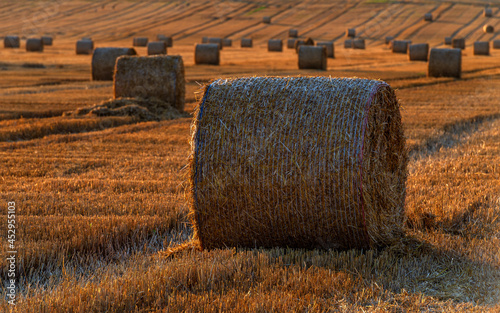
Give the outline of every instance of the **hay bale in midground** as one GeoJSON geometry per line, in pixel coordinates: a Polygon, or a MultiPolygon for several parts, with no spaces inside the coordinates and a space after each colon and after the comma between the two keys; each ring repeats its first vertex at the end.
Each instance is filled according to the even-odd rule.
{"type": "Polygon", "coordinates": [[[220,61],[220,52],[219,45],[217,44],[213,44],[207,43],[209,44],[196,44],[195,47],[195,64],[202,64],[219,65],[220,61]]]}
{"type": "Polygon", "coordinates": [[[265,16],[263,18],[263,23],[270,24],[271,22],[271,17],[265,16]]]}
{"type": "Polygon", "coordinates": [[[282,52],[283,48],[282,50],[283,43],[281,39],[272,39],[268,40],[268,52],[282,52]]]}
{"type": "Polygon", "coordinates": [[[28,38],[26,42],[26,51],[31,52],[43,52],[43,42],[41,38],[28,38]]]}
{"type": "Polygon", "coordinates": [[[461,74],[461,49],[451,49],[447,48],[443,49],[432,48],[430,51],[429,56],[427,76],[430,77],[455,77],[460,78],[461,74]]]}
{"type": "Polygon", "coordinates": [[[311,38],[309,37],[305,39],[297,39],[295,42],[295,47],[296,53],[298,53],[300,46],[304,45],[309,46],[314,46],[314,40],[311,38]]]}
{"type": "Polygon", "coordinates": [[[208,43],[213,44],[217,44],[219,48],[219,50],[222,50],[223,48],[223,43],[221,38],[217,37],[212,37],[208,38],[208,43]]]}
{"type": "Polygon", "coordinates": [[[20,40],[19,36],[15,36],[9,35],[4,37],[4,48],[20,48],[20,40]]]}
{"type": "Polygon", "coordinates": [[[208,41],[209,37],[202,37],[202,43],[208,43],[208,41]]]}
{"type": "Polygon", "coordinates": [[[346,39],[344,42],[344,48],[353,48],[353,39],[346,39]]]}
{"type": "Polygon", "coordinates": [[[407,40],[393,40],[392,43],[392,52],[395,53],[402,53],[406,54],[408,50],[408,47],[411,43],[411,41],[407,40]]]}
{"type": "Polygon", "coordinates": [[[295,42],[298,40],[295,38],[290,38],[288,39],[287,40],[287,47],[288,49],[292,49],[295,48],[295,42]]]}
{"type": "Polygon", "coordinates": [[[427,21],[432,22],[433,20],[433,18],[432,13],[426,13],[424,16],[424,20],[427,21]]]}
{"type": "Polygon", "coordinates": [[[147,46],[147,54],[150,55],[167,54],[167,46],[165,42],[163,41],[157,41],[155,42],[149,42],[147,46]]]}
{"type": "Polygon", "coordinates": [[[483,32],[486,33],[493,33],[494,31],[494,27],[491,25],[484,25],[483,28],[483,32]]]}
{"type": "Polygon", "coordinates": [[[476,41],[478,42],[474,42],[473,50],[473,54],[476,55],[488,55],[490,54],[489,49],[489,42],[487,41],[476,41]]]}
{"type": "Polygon", "coordinates": [[[298,37],[298,30],[296,29],[290,29],[289,32],[288,36],[294,38],[298,37]]]}
{"type": "Polygon", "coordinates": [[[253,40],[249,38],[242,38],[240,43],[242,48],[249,48],[253,47],[253,40]]]}
{"type": "Polygon", "coordinates": [[[228,38],[223,38],[222,41],[222,46],[225,47],[232,47],[232,40],[228,38]]]}
{"type": "Polygon", "coordinates": [[[103,47],[105,48],[96,48],[93,53],[92,60],[92,80],[113,80],[113,76],[115,65],[117,58],[123,55],[137,55],[135,49],[131,48],[103,47]]]}
{"type": "Polygon", "coordinates": [[[84,54],[89,55],[87,54],[92,54],[94,48],[94,44],[92,40],[78,40],[76,43],[76,53],[77,55],[84,54]]]}
{"type": "Polygon", "coordinates": [[[365,40],[363,39],[354,39],[352,43],[353,50],[354,49],[365,49],[365,40]]]}
{"type": "Polygon", "coordinates": [[[452,41],[452,48],[456,48],[464,50],[465,48],[465,38],[453,38],[452,41]]]}
{"type": "Polygon", "coordinates": [[[147,57],[129,56],[122,56],[117,59],[114,77],[114,98],[132,98],[136,97],[144,99],[153,98],[159,99],[167,103],[181,112],[184,110],[185,96],[185,79],[183,61],[181,56],[151,56],[147,57]]]}
{"type": "Polygon", "coordinates": [[[394,41],[394,36],[386,36],[385,39],[385,44],[390,44],[393,39],[394,41]]]}
{"type": "Polygon", "coordinates": [[[317,42],[317,46],[324,46],[326,49],[328,59],[329,58],[335,58],[334,48],[334,44],[333,41],[326,41],[324,42],[317,42]]]}
{"type": "Polygon", "coordinates": [[[493,13],[491,8],[485,8],[483,12],[483,16],[486,17],[492,17],[493,13]]]}
{"type": "Polygon", "coordinates": [[[168,37],[163,35],[157,35],[157,39],[158,41],[162,41],[165,42],[166,46],[169,47],[173,47],[173,39],[172,37],[168,37]]]}
{"type": "Polygon", "coordinates": [[[409,45],[408,50],[408,55],[409,61],[427,61],[428,58],[429,46],[426,42],[421,44],[413,44],[409,45]]]}
{"type": "Polygon", "coordinates": [[[452,39],[454,38],[450,37],[445,37],[444,42],[445,45],[451,45],[452,43],[452,39]]]}
{"type": "Polygon", "coordinates": [[[137,37],[133,38],[133,46],[144,47],[146,47],[148,42],[148,38],[146,37],[137,37]]]}
{"type": "Polygon", "coordinates": [[[299,69],[314,69],[327,70],[327,56],[326,47],[322,46],[307,46],[303,45],[299,47],[298,58],[298,65],[299,69]]]}
{"type": "Polygon", "coordinates": [[[346,37],[350,37],[354,38],[356,36],[356,32],[355,28],[350,28],[346,29],[346,34],[345,32],[346,37]]]}
{"type": "Polygon", "coordinates": [[[500,49],[500,40],[494,40],[493,43],[493,49],[500,49]]]}
{"type": "Polygon", "coordinates": [[[53,42],[53,37],[49,36],[42,36],[41,39],[43,43],[44,46],[52,46],[53,42]]]}
{"type": "Polygon", "coordinates": [[[391,87],[384,82],[375,80],[319,77],[249,77],[216,80],[208,86],[194,116],[190,167],[193,202],[191,213],[195,236],[200,242],[202,248],[246,247],[339,248],[363,248],[387,245],[399,241],[403,233],[407,155],[398,101],[391,87]]]}

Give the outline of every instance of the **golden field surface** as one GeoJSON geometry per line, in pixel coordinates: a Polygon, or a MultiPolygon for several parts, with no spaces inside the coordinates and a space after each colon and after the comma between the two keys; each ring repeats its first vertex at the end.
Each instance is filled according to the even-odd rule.
{"type": "MultiPolygon", "coordinates": [[[[0,49],[0,218],[1,312],[227,312],[500,312],[500,50],[491,50],[491,56],[473,56],[473,41],[500,39],[498,33],[484,34],[481,28],[487,23],[500,30],[500,1],[464,0],[438,1],[321,0],[301,1],[268,0],[258,1],[21,1],[7,0],[0,3],[0,36],[12,34],[28,37],[52,34],[55,42],[41,53],[27,53],[22,40],[20,49],[0,49]],[[229,249],[206,251],[187,249],[167,257],[162,251],[188,240],[192,234],[188,216],[191,201],[188,188],[188,165],[191,116],[159,121],[142,121],[133,116],[63,116],[64,112],[91,106],[113,97],[113,82],[90,80],[90,55],[75,55],[75,40],[91,36],[97,47],[132,46],[133,36],[146,36],[153,40],[158,33],[173,36],[174,44],[167,54],[183,56],[186,75],[186,112],[192,115],[203,85],[216,78],[263,75],[290,75],[374,78],[384,80],[394,88],[401,103],[404,128],[410,157],[406,204],[406,236],[399,245],[369,250],[229,249]],[[466,37],[467,48],[462,52],[462,79],[426,77],[427,62],[410,62],[405,54],[393,54],[384,43],[385,36],[429,43],[431,47],[443,47],[444,36],[466,37]],[[335,40],[335,59],[328,59],[328,71],[298,70],[296,51],[267,52],[268,38],[286,39],[289,28],[299,29],[299,35],[317,40],[335,40]],[[16,307],[7,304],[7,202],[16,202],[17,296],[16,307]],[[233,46],[222,49],[220,66],[194,65],[194,46],[204,36],[233,38],[233,46]],[[344,30],[353,26],[366,41],[366,50],[343,49],[344,30]],[[253,37],[254,48],[239,48],[240,38],[253,37]],[[493,18],[483,17],[483,8],[492,3],[493,18]],[[423,22],[423,14],[433,12],[434,22],[423,22]],[[262,24],[262,16],[272,16],[272,24],[262,24]]],[[[135,47],[139,55],[146,55],[146,47],[135,47]]]]}

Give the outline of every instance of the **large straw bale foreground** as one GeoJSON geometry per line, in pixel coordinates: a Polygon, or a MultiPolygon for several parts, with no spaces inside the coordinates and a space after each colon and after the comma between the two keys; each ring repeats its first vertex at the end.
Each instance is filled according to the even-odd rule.
{"type": "Polygon", "coordinates": [[[113,80],[113,76],[116,60],[119,57],[123,55],[137,55],[135,49],[131,48],[105,47],[101,48],[96,48],[93,53],[91,66],[92,70],[92,80],[113,80]]]}
{"type": "Polygon", "coordinates": [[[181,112],[183,112],[185,101],[185,82],[184,67],[182,57],[178,56],[150,56],[146,57],[130,56],[122,56],[117,59],[114,77],[114,98],[133,98],[135,97],[144,99],[155,98],[167,103],[181,112]]]}
{"type": "Polygon", "coordinates": [[[394,243],[403,233],[405,188],[407,157],[398,102],[392,89],[384,82],[375,80],[319,77],[252,77],[248,78],[216,80],[207,87],[195,114],[192,130],[191,184],[193,200],[191,213],[195,235],[204,249],[233,246],[248,247],[282,247],[325,248],[373,247],[394,243]]]}

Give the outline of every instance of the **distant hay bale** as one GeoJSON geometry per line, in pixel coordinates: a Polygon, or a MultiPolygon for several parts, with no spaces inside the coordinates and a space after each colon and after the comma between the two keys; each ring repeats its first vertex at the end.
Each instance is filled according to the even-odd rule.
{"type": "Polygon", "coordinates": [[[298,30],[296,29],[290,29],[289,32],[288,36],[292,38],[294,38],[298,37],[298,30]]]}
{"type": "Polygon", "coordinates": [[[283,48],[283,43],[281,39],[271,39],[269,40],[268,41],[268,52],[282,52],[283,48]]]}
{"type": "Polygon", "coordinates": [[[271,22],[271,17],[267,16],[264,16],[263,19],[263,23],[268,24],[272,23],[271,22]]]}
{"type": "Polygon", "coordinates": [[[298,40],[295,38],[288,38],[287,41],[287,48],[289,49],[291,49],[295,48],[295,42],[298,40]]]}
{"type": "Polygon", "coordinates": [[[168,37],[160,34],[161,35],[157,35],[157,40],[165,42],[167,48],[168,47],[173,47],[173,41],[172,37],[168,37]]]}
{"type": "Polygon", "coordinates": [[[432,48],[430,51],[429,56],[427,76],[430,77],[453,77],[460,78],[461,74],[461,50],[453,48],[454,49],[444,48],[445,49],[432,48]]]}
{"type": "Polygon", "coordinates": [[[400,107],[394,92],[388,84],[378,80],[319,77],[249,77],[236,79],[218,79],[207,87],[196,111],[192,129],[190,179],[193,203],[190,214],[194,228],[194,235],[204,249],[232,247],[278,247],[336,249],[377,247],[397,243],[404,234],[404,208],[408,159],[401,120],[400,107]]]}
{"type": "Polygon", "coordinates": [[[52,46],[53,42],[53,37],[49,36],[42,36],[41,39],[43,43],[44,46],[52,46]]]}
{"type": "Polygon", "coordinates": [[[26,42],[26,51],[31,52],[43,52],[43,42],[41,38],[28,38],[26,42]]]}
{"type": "Polygon", "coordinates": [[[500,49],[500,40],[494,40],[493,43],[493,49],[500,49]]]}
{"type": "Polygon", "coordinates": [[[181,112],[184,110],[185,98],[185,82],[184,67],[182,57],[178,56],[151,56],[147,57],[131,56],[122,56],[117,59],[114,76],[114,99],[123,97],[128,98],[132,98],[136,97],[144,99],[155,98],[163,101],[181,112]]]}
{"type": "Polygon", "coordinates": [[[406,54],[408,50],[408,47],[411,43],[411,41],[407,40],[393,40],[392,43],[392,52],[395,53],[402,53],[406,54]]]}
{"type": "Polygon", "coordinates": [[[452,39],[454,38],[450,37],[445,37],[444,44],[447,45],[451,45],[452,43],[452,39]]]}
{"type": "Polygon", "coordinates": [[[195,44],[195,64],[199,64],[220,65],[220,50],[218,44],[206,43],[208,44],[195,44]]]}
{"type": "Polygon", "coordinates": [[[353,48],[353,39],[346,39],[344,42],[344,48],[353,48]]]}
{"type": "Polygon", "coordinates": [[[219,48],[219,50],[222,50],[223,48],[223,43],[221,38],[217,37],[209,37],[208,39],[208,43],[213,44],[217,44],[219,48]]]}
{"type": "Polygon", "coordinates": [[[327,70],[327,54],[326,47],[322,46],[307,46],[303,45],[299,47],[298,58],[298,65],[299,69],[314,69],[327,70]]]}
{"type": "Polygon", "coordinates": [[[489,42],[487,41],[475,41],[473,47],[473,54],[476,55],[490,55],[489,48],[489,42]]]}
{"type": "Polygon", "coordinates": [[[426,13],[424,16],[424,20],[427,21],[432,22],[433,20],[433,18],[432,13],[426,13]]]}
{"type": "Polygon", "coordinates": [[[146,47],[148,42],[148,38],[146,37],[137,37],[133,38],[133,46],[142,47],[146,47]]]}
{"type": "Polygon", "coordinates": [[[365,49],[365,40],[363,39],[353,39],[352,46],[355,49],[365,49]]]}
{"type": "Polygon", "coordinates": [[[202,43],[208,43],[209,37],[202,37],[202,43]]]}
{"type": "Polygon", "coordinates": [[[81,40],[87,40],[92,41],[92,38],[90,37],[82,37],[81,40]]]}
{"type": "Polygon", "coordinates": [[[333,41],[326,41],[324,42],[317,42],[317,46],[322,46],[326,48],[327,57],[330,58],[335,58],[334,48],[334,44],[333,41]]]}
{"type": "Polygon", "coordinates": [[[345,32],[346,37],[350,37],[354,38],[356,36],[356,32],[355,28],[350,28],[346,29],[346,34],[345,32]]]}
{"type": "Polygon", "coordinates": [[[117,58],[123,55],[137,55],[135,49],[131,48],[105,47],[101,48],[96,48],[93,53],[91,66],[92,70],[92,80],[113,80],[113,76],[115,65],[117,58]]]}
{"type": "Polygon", "coordinates": [[[485,8],[483,12],[483,16],[486,17],[492,17],[493,15],[492,9],[490,8],[485,8]]]}
{"type": "Polygon", "coordinates": [[[76,43],[76,53],[77,55],[86,54],[84,55],[92,54],[94,48],[94,44],[92,40],[78,40],[76,43]]]}
{"type": "Polygon", "coordinates": [[[252,48],[253,46],[253,40],[249,38],[242,38],[241,41],[241,47],[244,48],[252,48]]]}
{"type": "Polygon", "coordinates": [[[458,48],[464,50],[466,45],[465,42],[465,38],[453,38],[452,41],[452,48],[458,48]]]}
{"type": "Polygon", "coordinates": [[[224,38],[223,40],[222,38],[222,46],[225,47],[232,47],[232,40],[228,38],[224,38]]]}
{"type": "Polygon", "coordinates": [[[296,53],[298,53],[299,47],[302,45],[310,46],[314,46],[314,40],[311,38],[309,37],[305,39],[297,39],[295,42],[295,47],[296,53]]]}
{"type": "Polygon", "coordinates": [[[484,25],[483,28],[483,32],[486,33],[493,33],[494,31],[494,27],[491,25],[484,25]]]}
{"type": "Polygon", "coordinates": [[[9,35],[4,37],[4,48],[20,48],[20,40],[19,36],[15,36],[9,35]]]}
{"type": "Polygon", "coordinates": [[[408,55],[409,61],[427,61],[428,57],[429,48],[429,44],[425,43],[420,43],[422,44],[413,44],[409,45],[408,50],[408,55]]]}
{"type": "Polygon", "coordinates": [[[163,41],[157,41],[153,42],[149,42],[147,46],[147,54],[150,55],[154,55],[167,54],[167,46],[165,42],[163,41]]]}
{"type": "Polygon", "coordinates": [[[394,37],[392,36],[386,36],[385,39],[385,44],[387,44],[387,45],[391,43],[392,40],[394,40],[394,37]]]}

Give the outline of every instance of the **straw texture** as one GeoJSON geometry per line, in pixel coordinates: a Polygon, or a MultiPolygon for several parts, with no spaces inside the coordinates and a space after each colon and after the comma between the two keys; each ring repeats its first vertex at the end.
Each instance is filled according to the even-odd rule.
{"type": "Polygon", "coordinates": [[[408,55],[409,61],[427,61],[428,58],[429,46],[427,43],[423,43],[419,44],[413,44],[409,45],[408,50],[408,55]]]}
{"type": "Polygon", "coordinates": [[[147,57],[129,56],[122,56],[117,59],[114,77],[114,98],[133,98],[135,97],[144,99],[155,98],[167,103],[181,112],[184,110],[185,98],[185,82],[184,67],[182,57],[178,56],[151,56],[147,57]]]}
{"type": "Polygon", "coordinates": [[[353,41],[355,40],[351,39],[346,39],[344,42],[344,48],[353,48],[353,41]]]}
{"type": "Polygon", "coordinates": [[[148,38],[146,37],[137,37],[133,38],[133,46],[144,47],[146,47],[148,42],[148,38]]]}
{"type": "Polygon", "coordinates": [[[317,46],[324,46],[326,49],[328,59],[329,58],[335,58],[334,47],[334,43],[331,41],[326,41],[324,42],[317,42],[317,46]]]}
{"type": "Polygon", "coordinates": [[[294,38],[298,37],[298,30],[296,29],[290,29],[289,32],[288,36],[294,38]]]}
{"type": "Polygon", "coordinates": [[[268,40],[268,51],[271,52],[282,52],[283,50],[283,43],[281,39],[272,39],[268,40]]]}
{"type": "Polygon", "coordinates": [[[478,42],[474,42],[473,50],[473,54],[476,55],[488,55],[490,54],[489,47],[489,42],[487,41],[476,41],[478,42]]]}
{"type": "Polygon", "coordinates": [[[309,37],[305,39],[297,39],[295,42],[295,48],[297,54],[301,45],[312,46],[315,44],[313,39],[309,37]]]}
{"type": "Polygon", "coordinates": [[[395,53],[402,53],[406,54],[408,50],[408,47],[411,43],[411,41],[407,40],[393,40],[392,43],[392,52],[395,53]]]}
{"type": "Polygon", "coordinates": [[[222,46],[225,47],[232,47],[232,39],[227,38],[223,38],[225,39],[222,39],[222,46]]]}
{"type": "Polygon", "coordinates": [[[287,47],[288,49],[292,49],[295,48],[295,42],[298,40],[295,38],[290,38],[288,39],[287,40],[287,47]]]}
{"type": "Polygon", "coordinates": [[[195,47],[195,64],[204,64],[219,65],[220,61],[220,52],[219,45],[217,44],[212,44],[208,43],[210,44],[196,44],[195,47]]]}
{"type": "Polygon", "coordinates": [[[365,40],[363,39],[354,39],[352,42],[352,47],[355,49],[365,49],[365,40]]]}
{"type": "Polygon", "coordinates": [[[452,43],[452,39],[454,38],[450,37],[445,37],[444,42],[445,45],[451,45],[452,43]]]}
{"type": "Polygon", "coordinates": [[[147,54],[150,55],[167,54],[167,46],[165,42],[163,41],[157,41],[155,42],[149,42],[147,46],[147,54]]]}
{"type": "Polygon", "coordinates": [[[236,79],[222,79],[215,81],[208,86],[197,108],[192,128],[192,153],[190,161],[190,176],[193,204],[190,214],[194,227],[194,235],[205,249],[231,246],[248,247],[269,247],[280,246],[308,248],[361,248],[387,245],[399,240],[403,232],[405,188],[407,157],[398,102],[392,89],[385,82],[363,79],[316,77],[253,77],[236,79]]]}
{"type": "Polygon", "coordinates": [[[123,55],[136,55],[136,49],[130,48],[103,47],[105,48],[96,48],[93,53],[92,60],[92,80],[113,80],[113,75],[115,67],[116,59],[123,55]]]}
{"type": "Polygon", "coordinates": [[[253,47],[253,40],[249,38],[242,38],[241,41],[241,47],[244,48],[249,48],[253,47]]]}
{"type": "Polygon", "coordinates": [[[298,59],[298,65],[299,69],[314,69],[327,70],[327,56],[326,47],[322,46],[304,46],[304,45],[299,48],[298,59]]]}
{"type": "Polygon", "coordinates": [[[31,52],[43,52],[43,42],[41,38],[31,38],[26,40],[26,51],[31,52]]]}
{"type": "Polygon", "coordinates": [[[92,40],[78,40],[76,43],[76,53],[77,55],[82,54],[87,54],[85,55],[92,54],[94,48],[94,44],[92,40]]]}
{"type": "Polygon", "coordinates": [[[456,48],[464,50],[465,48],[465,38],[453,38],[452,41],[452,48],[456,48]]]}
{"type": "Polygon", "coordinates": [[[346,37],[350,37],[354,38],[356,35],[356,30],[353,28],[350,28],[346,29],[346,34],[345,32],[346,37]]]}
{"type": "Polygon", "coordinates": [[[20,46],[20,40],[19,36],[5,36],[4,41],[4,48],[19,48],[20,46]]]}
{"type": "Polygon", "coordinates": [[[461,74],[461,49],[442,49],[432,48],[429,54],[427,77],[455,77],[460,78],[461,74]]]}
{"type": "Polygon", "coordinates": [[[160,35],[162,34],[158,35],[157,34],[157,39],[158,41],[162,41],[165,42],[166,46],[169,47],[173,47],[173,41],[172,37],[168,37],[164,35],[160,35]]]}
{"type": "Polygon", "coordinates": [[[213,44],[217,44],[219,46],[219,50],[222,50],[223,48],[223,43],[221,38],[219,37],[212,37],[208,38],[208,43],[213,44]]]}

